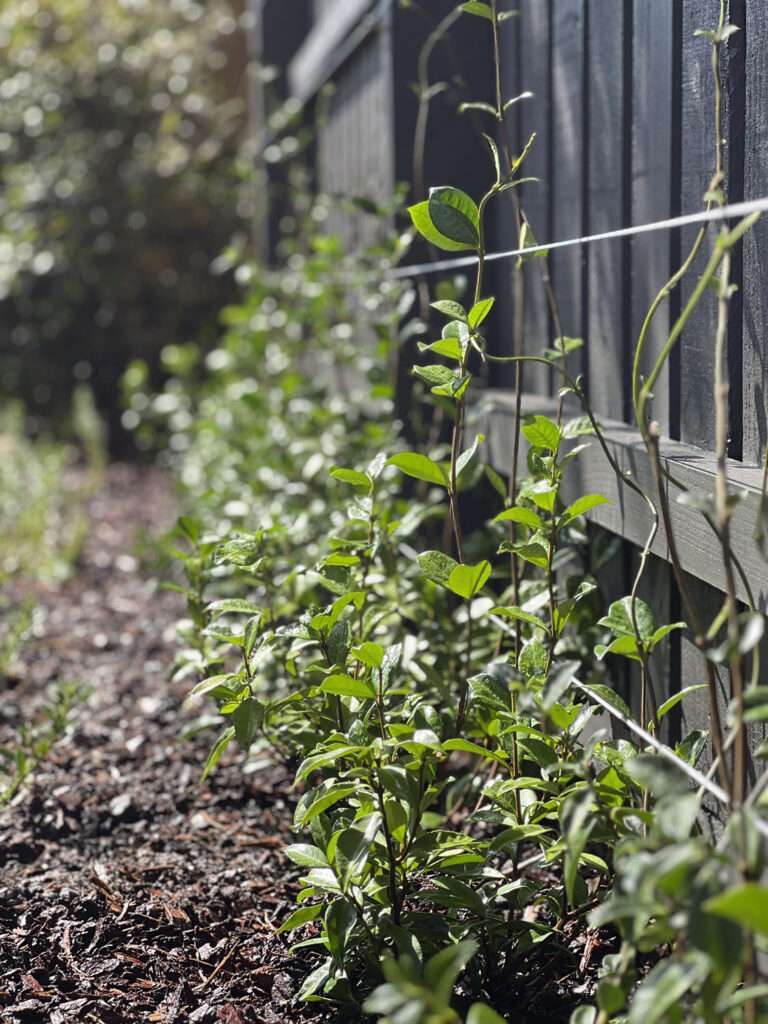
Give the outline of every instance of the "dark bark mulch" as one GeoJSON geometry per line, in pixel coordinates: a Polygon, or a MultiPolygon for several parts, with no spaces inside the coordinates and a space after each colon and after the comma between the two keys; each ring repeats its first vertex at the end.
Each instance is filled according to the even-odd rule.
{"type": "Polygon", "coordinates": [[[138,530],[156,533],[173,522],[174,507],[167,479],[153,471],[114,466],[92,508],[93,525],[74,577],[59,590],[40,590],[36,633],[25,645],[14,678],[0,682],[0,743],[12,737],[20,716],[32,714],[53,681],[80,680],[92,693],[30,787],[0,819],[0,1019],[4,1022],[220,1022],[232,1024],[321,1020],[324,1015],[295,1001],[308,961],[288,955],[289,941],[275,931],[292,906],[297,876],[281,853],[290,822],[289,777],[280,767],[245,776],[237,756],[225,762],[203,788],[197,781],[214,733],[208,731],[182,743],[178,737],[198,712],[179,710],[186,686],[171,686],[167,677],[174,650],[174,623],[182,612],[179,595],[159,590],[152,575],[133,554],[138,530]]]}

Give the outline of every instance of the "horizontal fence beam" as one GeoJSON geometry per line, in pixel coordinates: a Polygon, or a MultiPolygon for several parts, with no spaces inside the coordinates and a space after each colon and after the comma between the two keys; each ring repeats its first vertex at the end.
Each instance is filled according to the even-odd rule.
{"type": "Polygon", "coordinates": [[[322,15],[289,65],[288,77],[291,96],[303,103],[308,102],[334,75],[337,70],[356,50],[383,20],[392,4],[390,0],[337,0],[322,15]]]}
{"type": "MultiPolygon", "coordinates": [[[[644,500],[615,475],[597,441],[592,438],[591,447],[572,461],[563,486],[568,500],[589,492],[605,495],[611,502],[590,512],[589,520],[640,547],[644,546],[652,523],[644,500]]],[[[759,510],[762,480],[762,468],[729,460],[728,469],[732,492],[742,492],[743,498],[734,511],[731,528],[733,554],[739,559],[760,611],[768,611],[768,566],[755,545],[754,536],[759,510]]],[[[682,567],[688,574],[724,591],[724,579],[721,549],[716,536],[699,511],[678,502],[681,489],[668,482],[667,488],[672,523],[682,567]]],[[[512,468],[515,413],[514,391],[488,388],[476,404],[469,420],[472,429],[486,434],[486,460],[500,472],[509,475],[512,468]]],[[[691,445],[664,439],[660,446],[662,461],[672,477],[688,490],[700,495],[714,493],[716,462],[714,455],[691,445]]],[[[608,447],[622,471],[628,471],[645,494],[656,495],[650,462],[638,430],[620,422],[605,420],[601,422],[608,447]]],[[[523,395],[523,414],[556,415],[556,400],[540,395],[523,395]]],[[[665,529],[662,523],[652,548],[653,555],[670,560],[665,529]]],[[[746,603],[749,599],[743,581],[737,575],[737,597],[746,603]]],[[[578,416],[581,410],[574,408],[568,412],[578,416]]],[[[521,471],[525,473],[523,445],[521,471]]]]}

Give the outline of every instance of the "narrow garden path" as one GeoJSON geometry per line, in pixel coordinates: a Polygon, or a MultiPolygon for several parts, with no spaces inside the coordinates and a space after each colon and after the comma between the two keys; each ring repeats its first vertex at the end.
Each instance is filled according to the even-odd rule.
{"type": "Polygon", "coordinates": [[[163,590],[135,556],[137,535],[160,532],[174,520],[170,483],[157,471],[114,466],[92,505],[92,527],[75,575],[61,590],[41,593],[38,629],[22,652],[20,669],[0,705],[0,741],[53,680],[80,680],[92,693],[30,789],[0,817],[0,1019],[4,1022],[192,1022],[196,1024],[307,1021],[320,1018],[294,1001],[306,966],[287,956],[288,942],[275,931],[291,904],[295,875],[279,851],[287,836],[291,810],[284,801],[291,781],[280,768],[244,777],[237,758],[222,766],[204,788],[197,783],[212,732],[181,742],[179,736],[195,715],[179,710],[188,682],[176,687],[168,683],[174,648],[174,622],[181,612],[179,596],[163,590]]]}

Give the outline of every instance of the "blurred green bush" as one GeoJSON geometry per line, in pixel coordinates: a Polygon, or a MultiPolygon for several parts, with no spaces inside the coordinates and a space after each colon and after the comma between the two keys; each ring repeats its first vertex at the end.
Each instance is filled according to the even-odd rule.
{"type": "Polygon", "coordinates": [[[144,357],[152,367],[161,346],[214,335],[217,311],[234,297],[231,275],[211,272],[211,263],[238,231],[245,232],[252,210],[242,182],[249,172],[237,155],[244,140],[245,47],[241,24],[222,2],[186,0],[12,0],[0,8],[0,45],[4,58],[0,81],[0,392],[23,397],[32,411],[58,419],[68,412],[73,387],[81,380],[90,380],[100,407],[114,428],[119,421],[117,380],[132,357],[144,357]]]}

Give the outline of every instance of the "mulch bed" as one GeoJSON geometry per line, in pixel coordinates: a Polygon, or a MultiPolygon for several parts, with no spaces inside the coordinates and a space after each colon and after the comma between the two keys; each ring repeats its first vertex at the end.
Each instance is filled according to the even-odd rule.
{"type": "Polygon", "coordinates": [[[275,931],[292,907],[297,875],[280,851],[290,834],[290,777],[280,767],[245,776],[235,753],[202,788],[197,781],[214,733],[208,731],[182,743],[178,737],[197,712],[179,710],[188,683],[175,687],[168,682],[174,651],[174,623],[183,612],[179,595],[159,590],[153,575],[134,555],[137,533],[157,533],[173,522],[174,504],[168,479],[155,471],[113,466],[91,509],[93,526],[73,578],[60,589],[40,590],[37,634],[26,643],[14,678],[0,681],[0,742],[12,735],[20,714],[30,714],[51,682],[77,679],[92,693],[31,787],[0,818],[0,1019],[4,1022],[178,1022],[238,1024],[323,1021],[323,1011],[296,1003],[296,994],[309,967],[307,959],[288,955],[289,940],[275,931]]]}
{"type": "MultiPolygon", "coordinates": [[[[7,1024],[98,1022],[190,1022],[196,1024],[317,1024],[333,1016],[324,1006],[301,1004],[296,995],[313,965],[309,952],[289,954],[290,938],[275,933],[294,905],[299,873],[280,852],[291,839],[292,777],[282,766],[268,766],[244,775],[241,755],[230,751],[204,786],[197,781],[215,733],[208,731],[181,740],[201,709],[181,708],[191,682],[169,682],[176,644],[174,626],[184,612],[180,596],[160,588],[153,567],[141,565],[141,538],[160,533],[174,522],[175,508],[169,479],[155,470],[116,465],[91,505],[92,527],[73,577],[60,589],[38,588],[35,636],[27,640],[12,678],[0,680],[0,745],[15,735],[20,720],[34,714],[52,683],[78,679],[92,692],[32,784],[0,817],[0,1023],[7,1024]]],[[[559,1024],[593,990],[599,940],[575,922],[570,954],[533,950],[497,979],[493,996],[501,1008],[529,1024],[559,1024]]]]}

